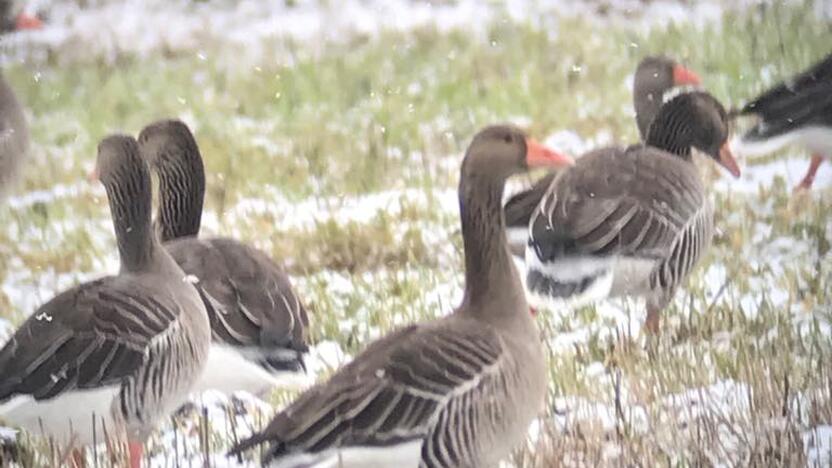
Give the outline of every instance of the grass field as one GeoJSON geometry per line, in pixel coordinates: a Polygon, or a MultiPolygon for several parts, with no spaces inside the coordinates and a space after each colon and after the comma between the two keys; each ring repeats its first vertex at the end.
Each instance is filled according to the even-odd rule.
{"type": "MultiPolygon", "coordinates": [[[[119,50],[70,56],[60,53],[67,44],[34,47],[24,39],[6,43],[4,73],[30,110],[33,149],[22,186],[0,209],[0,340],[20,321],[59,290],[118,268],[103,188],[86,181],[99,139],[114,130],[136,134],[146,123],[161,117],[181,117],[192,126],[206,162],[208,177],[204,234],[230,235],[264,249],[286,265],[312,313],[312,340],[351,355],[394,326],[447,313],[461,297],[462,259],[455,190],[461,156],[471,136],[484,124],[509,120],[527,127],[532,135],[568,150],[637,141],[628,79],[640,57],[656,52],[673,56],[700,74],[706,88],[730,108],[831,51],[832,22],[816,15],[816,3],[790,2],[734,9],[713,20],[652,24],[649,17],[625,18],[605,16],[605,2],[588,2],[591,14],[566,17],[532,2],[541,13],[524,19],[498,11],[490,21],[467,28],[426,25],[405,29],[380,29],[319,42],[271,36],[257,41],[259,56],[237,43],[210,35],[193,47],[160,47],[140,53],[119,50]]],[[[798,147],[763,158],[743,161],[744,178],[735,182],[707,163],[700,166],[712,189],[718,228],[712,249],[666,315],[662,338],[648,344],[640,332],[643,303],[622,300],[580,310],[541,314],[539,322],[549,348],[550,388],[549,408],[511,461],[515,466],[787,466],[830,463],[832,440],[832,166],[822,166],[814,192],[797,198],[789,194],[808,164],[807,154],[798,147]]],[[[172,457],[161,453],[171,437],[169,429],[158,437],[155,464],[173,466],[172,457]]],[[[215,424],[217,451],[228,445],[222,424],[215,424]]],[[[270,402],[279,405],[291,395],[280,393],[270,402]]]]}

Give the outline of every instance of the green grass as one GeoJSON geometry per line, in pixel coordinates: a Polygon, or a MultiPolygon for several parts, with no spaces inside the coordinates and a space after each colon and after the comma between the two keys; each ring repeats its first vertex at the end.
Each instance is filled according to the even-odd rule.
{"type": "MultiPolygon", "coordinates": [[[[665,52],[700,73],[706,87],[728,107],[736,106],[771,84],[828,53],[831,25],[813,17],[810,3],[800,6],[778,5],[727,15],[722,25],[674,25],[646,30],[620,25],[599,26],[583,19],[561,19],[555,32],[509,21],[489,26],[484,37],[427,28],[408,33],[389,32],[328,45],[320,55],[305,54],[300,43],[292,67],[273,62],[237,67],[228,62],[223,43],[204,43],[204,57],[161,53],[143,58],[124,55],[113,61],[18,63],[3,71],[32,112],[33,153],[22,191],[46,190],[58,184],[80,187],[77,194],[17,208],[0,207],[0,280],[41,291],[46,300],[52,291],[38,279],[45,274],[62,276],[61,284],[99,273],[115,256],[103,193],[83,179],[93,163],[97,141],[113,130],[135,134],[152,119],[183,115],[192,123],[208,169],[207,211],[216,217],[216,233],[231,233],[268,251],[287,265],[312,312],[312,340],[335,340],[351,355],[394,326],[447,313],[455,304],[425,298],[425,292],[461,284],[461,245],[457,222],[431,194],[454,187],[464,146],[481,125],[523,117],[537,138],[566,128],[590,140],[606,133],[616,142],[633,143],[637,136],[625,79],[645,54],[665,52]],[[408,203],[394,214],[381,210],[366,222],[339,219],[337,206],[331,221],[299,226],[284,223],[284,212],[240,213],[234,207],[246,199],[301,201],[316,197],[337,198],[411,187],[428,195],[426,203],[408,203]]],[[[829,373],[832,266],[830,255],[831,193],[816,191],[809,199],[795,200],[786,181],[781,179],[751,195],[716,193],[718,233],[710,253],[666,316],[663,336],[649,345],[611,329],[616,322],[596,308],[586,308],[563,320],[544,313],[539,322],[548,339],[586,331],[586,337],[550,352],[551,400],[574,398],[615,407],[623,388],[626,408],[643,408],[646,430],[625,411],[616,418],[614,431],[585,421],[568,430],[546,427],[535,451],[519,450],[513,459],[520,466],[556,466],[583,458],[587,463],[692,466],[709,463],[710,454],[737,456],[740,464],[786,464],[803,460],[795,436],[809,425],[832,424],[829,373]],[[723,415],[706,412],[683,427],[662,403],[664,397],[726,380],[746,384],[753,403],[732,422],[741,450],[725,446],[723,415]],[[709,296],[705,273],[720,264],[728,279],[719,298],[709,296]],[[783,242],[802,251],[794,255],[772,256],[772,245],[783,242]],[[774,290],[787,292],[786,306],[772,306],[774,290]],[[790,411],[800,393],[807,395],[800,411],[790,411]],[[611,445],[620,451],[617,459],[606,453],[611,445]],[[777,416],[783,422],[775,430],[769,422],[777,416]],[[601,375],[586,371],[604,365],[601,375]]],[[[18,322],[32,310],[17,310],[11,298],[0,290],[0,314],[18,322]]],[[[704,167],[707,180],[720,177],[716,170],[704,167]]],[[[629,303],[624,305],[634,318],[643,313],[629,303]]],[[[782,154],[747,164],[767,163],[782,154]]]]}

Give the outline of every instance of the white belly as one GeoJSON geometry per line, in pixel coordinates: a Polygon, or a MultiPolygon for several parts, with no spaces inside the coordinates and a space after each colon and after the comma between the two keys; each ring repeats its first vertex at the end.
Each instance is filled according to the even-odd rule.
{"type": "Polygon", "coordinates": [[[354,447],[317,454],[300,454],[282,458],[269,464],[270,468],[296,468],[300,467],[321,468],[418,468],[421,457],[422,439],[386,447],[354,447]]]}
{"type": "Polygon", "coordinates": [[[98,389],[65,392],[52,399],[37,401],[28,396],[17,396],[0,405],[0,419],[23,428],[32,435],[51,437],[62,443],[73,442],[78,445],[90,445],[94,438],[97,443],[104,442],[104,424],[111,434],[116,426],[111,410],[121,386],[110,386],[98,389]],[[93,416],[96,420],[93,428],[93,416]]]}

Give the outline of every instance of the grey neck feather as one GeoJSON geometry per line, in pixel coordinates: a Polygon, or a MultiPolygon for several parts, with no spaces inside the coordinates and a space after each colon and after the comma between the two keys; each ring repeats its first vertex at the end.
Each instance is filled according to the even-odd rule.
{"type": "Polygon", "coordinates": [[[693,127],[696,123],[692,117],[687,100],[677,98],[664,105],[650,126],[645,144],[679,156],[683,159],[690,160],[691,156],[691,149],[695,132],[693,127]]]}
{"type": "Polygon", "coordinates": [[[654,90],[644,90],[644,94],[634,95],[634,105],[636,116],[636,121],[640,136],[643,141],[646,140],[650,123],[651,123],[658,112],[662,104],[663,92],[658,92],[654,90]]]}
{"type": "Polygon", "coordinates": [[[477,305],[494,297],[495,294],[506,293],[506,285],[513,285],[519,282],[515,269],[511,261],[506,239],[504,218],[501,202],[505,181],[505,177],[487,170],[478,170],[477,164],[463,164],[459,192],[460,212],[464,245],[465,265],[465,293],[464,304],[477,305]]]}
{"type": "Polygon", "coordinates": [[[633,101],[637,125],[641,139],[645,141],[648,135],[649,128],[651,123],[659,112],[662,106],[665,93],[673,87],[673,83],[668,81],[663,75],[653,76],[653,73],[660,73],[654,70],[654,66],[644,70],[638,70],[634,79],[633,96],[633,101]]]}
{"type": "Polygon", "coordinates": [[[158,245],[150,224],[151,208],[151,187],[149,175],[145,168],[124,168],[112,176],[112,180],[105,183],[119,251],[122,271],[133,272],[145,271],[151,268],[156,256],[158,245]]]}
{"type": "Polygon", "coordinates": [[[187,142],[184,146],[177,149],[180,153],[157,165],[160,183],[160,191],[159,210],[156,221],[158,231],[163,242],[179,238],[197,236],[199,232],[204,198],[205,184],[205,176],[203,163],[195,142],[187,142]]]}

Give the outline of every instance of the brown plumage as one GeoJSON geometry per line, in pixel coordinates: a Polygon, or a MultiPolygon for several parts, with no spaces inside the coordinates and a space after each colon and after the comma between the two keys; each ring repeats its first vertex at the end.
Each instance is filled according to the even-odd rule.
{"type": "Polygon", "coordinates": [[[205,187],[205,176],[202,159],[195,139],[185,124],[177,120],[161,120],[145,127],[139,137],[143,156],[159,176],[160,192],[156,229],[173,258],[184,271],[198,279],[196,286],[204,302],[211,323],[213,343],[210,361],[200,383],[200,388],[214,388],[228,392],[243,390],[259,393],[286,382],[283,378],[303,371],[303,357],[308,349],[305,333],[308,323],[307,312],[291,285],[288,275],[265,253],[233,239],[225,238],[197,239],[200,227],[205,187]]]}
{"type": "MultiPolygon", "coordinates": [[[[649,126],[661,107],[666,93],[675,87],[700,85],[700,80],[696,74],[673,60],[663,56],[648,56],[641,60],[636,69],[633,84],[633,104],[637,126],[642,140],[646,138],[649,126]]],[[[514,195],[507,201],[504,208],[506,219],[506,225],[510,233],[509,242],[514,255],[522,256],[527,244],[528,229],[532,214],[547,191],[555,177],[555,172],[550,172],[533,184],[531,188],[514,195]]]]}
{"type": "Polygon", "coordinates": [[[526,285],[534,306],[544,307],[566,303],[576,306],[608,296],[641,295],[648,297],[648,327],[655,329],[658,325],[658,312],[665,307],[710,244],[712,233],[712,211],[697,170],[691,160],[691,149],[695,148],[717,161],[738,177],[739,171],[727,147],[728,131],[727,115],[719,102],[707,93],[693,92],[679,95],[664,105],[652,123],[645,144],[626,148],[614,147],[593,151],[581,157],[576,165],[558,174],[531,219],[531,234],[526,252],[527,275],[526,285]]]}
{"type": "Polygon", "coordinates": [[[538,331],[529,311],[519,277],[512,266],[506,243],[500,203],[505,179],[530,163],[567,164],[567,159],[547,151],[512,127],[496,126],[481,131],[471,143],[462,166],[459,193],[465,256],[465,292],[463,302],[450,316],[400,329],[369,345],[354,361],[340,369],[331,379],[308,390],[271,421],[267,428],[243,442],[233,450],[235,454],[260,444],[268,444],[263,461],[282,467],[308,466],[328,460],[348,466],[431,466],[436,467],[493,466],[524,438],[528,425],[542,408],[547,379],[538,331]]]}
{"type": "Polygon", "coordinates": [[[0,351],[0,417],[24,427],[34,434],[41,434],[41,429],[62,443],[90,444],[96,431],[101,436],[104,424],[111,431],[125,431],[131,444],[132,466],[139,466],[141,445],[159,419],[166,416],[184,401],[205,364],[210,336],[205,310],[196,291],[153,234],[150,221],[151,209],[150,177],[134,138],[126,136],[110,136],[99,144],[97,169],[108,196],[121,263],[119,274],[79,285],[58,295],[42,306],[29,317],[0,351]]]}

